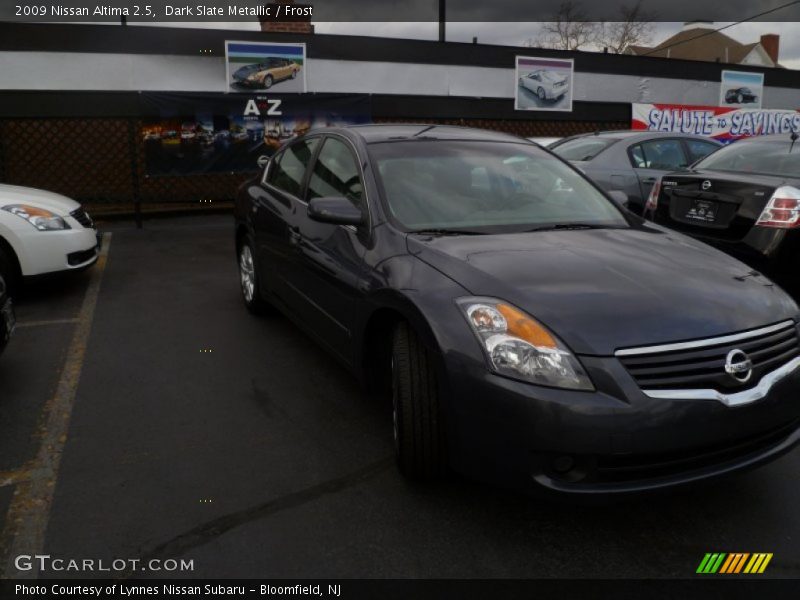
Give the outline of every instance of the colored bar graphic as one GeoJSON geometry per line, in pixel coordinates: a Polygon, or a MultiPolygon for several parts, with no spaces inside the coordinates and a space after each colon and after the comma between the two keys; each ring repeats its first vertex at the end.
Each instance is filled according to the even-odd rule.
{"type": "Polygon", "coordinates": [[[756,553],[752,554],[748,553],[706,553],[696,571],[699,574],[761,574],[765,572],[767,566],[773,557],[773,553],[756,553]]]}

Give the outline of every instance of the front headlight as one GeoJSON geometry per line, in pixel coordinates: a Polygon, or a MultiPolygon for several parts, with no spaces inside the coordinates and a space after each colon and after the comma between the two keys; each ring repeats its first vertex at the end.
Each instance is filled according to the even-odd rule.
{"type": "Polygon", "coordinates": [[[480,342],[492,370],[496,373],[542,385],[568,389],[593,391],[594,387],[579,361],[558,338],[530,316],[509,304],[493,298],[462,298],[457,301],[474,333],[480,342]]]}
{"type": "Polygon", "coordinates": [[[37,229],[41,231],[49,231],[71,229],[63,218],[47,210],[29,205],[20,204],[12,205],[3,206],[2,209],[26,220],[37,229]]]}

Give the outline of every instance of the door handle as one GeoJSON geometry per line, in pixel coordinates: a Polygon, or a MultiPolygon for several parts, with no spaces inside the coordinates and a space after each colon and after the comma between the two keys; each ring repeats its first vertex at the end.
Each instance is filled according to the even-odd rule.
{"type": "Polygon", "coordinates": [[[289,240],[291,244],[295,245],[299,244],[301,237],[299,227],[295,226],[291,226],[289,229],[289,240]]]}

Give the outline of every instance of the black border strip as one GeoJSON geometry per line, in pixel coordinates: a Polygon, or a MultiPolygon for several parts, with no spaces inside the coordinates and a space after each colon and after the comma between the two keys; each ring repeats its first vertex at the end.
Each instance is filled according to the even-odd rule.
{"type": "Polygon", "coordinates": [[[308,58],[355,61],[373,61],[506,68],[513,68],[515,55],[532,55],[557,58],[574,58],[576,71],[583,72],[710,81],[719,81],[723,68],[765,73],[765,86],[800,88],[800,71],[785,69],[773,69],[709,62],[587,52],[575,52],[467,43],[320,34],[294,34],[182,28],[56,24],[26,24],[0,23],[0,51],[80,52],[99,53],[147,54],[224,57],[225,39],[252,41],[306,42],[308,58]]]}
{"type": "MultiPolygon", "coordinates": [[[[390,95],[371,95],[372,117],[378,119],[469,119],[555,121],[630,121],[630,103],[591,102],[574,101],[573,112],[515,111],[513,99],[439,96],[390,95]]],[[[0,118],[138,118],[159,115],[154,112],[151,104],[143,102],[139,92],[110,92],[74,91],[56,92],[41,90],[21,90],[17,91],[0,91],[0,118]]],[[[227,96],[222,93],[180,93],[184,97],[207,98],[211,96],[227,96]]],[[[312,94],[322,99],[330,96],[341,97],[343,94],[312,94]]],[[[282,97],[291,96],[283,93],[282,97]]]]}

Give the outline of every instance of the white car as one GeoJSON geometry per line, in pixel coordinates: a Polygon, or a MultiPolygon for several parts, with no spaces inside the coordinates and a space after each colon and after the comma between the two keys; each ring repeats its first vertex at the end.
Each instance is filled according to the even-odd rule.
{"type": "Polygon", "coordinates": [[[539,100],[543,101],[548,100],[555,100],[565,95],[569,90],[569,82],[567,77],[554,71],[544,70],[535,70],[527,75],[519,78],[519,85],[529,90],[538,96],[539,100]]]}
{"type": "Polygon", "coordinates": [[[90,217],[77,202],[59,194],[37,189],[0,184],[0,274],[11,288],[23,278],[60,272],[81,270],[94,264],[98,257],[98,241],[97,232],[90,217]]]}

